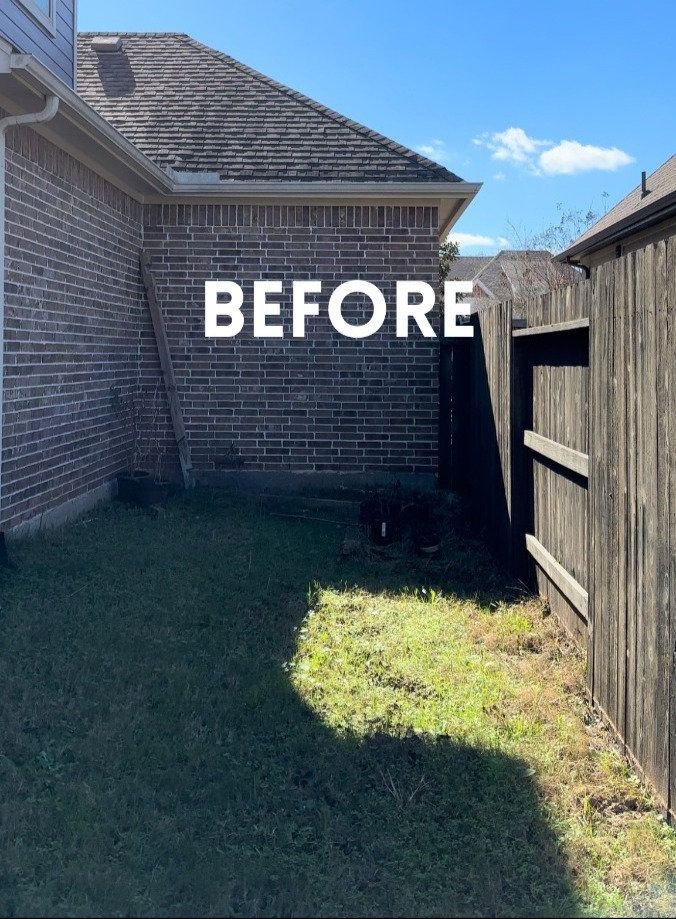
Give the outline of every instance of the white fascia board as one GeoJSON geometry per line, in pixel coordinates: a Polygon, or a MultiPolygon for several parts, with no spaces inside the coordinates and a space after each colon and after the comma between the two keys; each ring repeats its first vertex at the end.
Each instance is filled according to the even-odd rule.
{"type": "Polygon", "coordinates": [[[183,196],[186,192],[194,196],[219,194],[228,196],[269,198],[277,197],[311,198],[330,197],[347,199],[366,198],[391,198],[432,201],[441,197],[455,200],[470,198],[477,192],[480,185],[476,183],[458,182],[340,182],[317,181],[299,182],[265,181],[244,182],[225,180],[218,182],[189,182],[184,179],[177,183],[173,183],[173,193],[183,196]]]}
{"type": "Polygon", "coordinates": [[[464,185],[468,192],[464,195],[456,208],[446,209],[446,213],[444,216],[444,208],[440,205],[440,218],[439,235],[440,239],[444,238],[449,232],[480,190],[483,183],[457,183],[464,185]]]}

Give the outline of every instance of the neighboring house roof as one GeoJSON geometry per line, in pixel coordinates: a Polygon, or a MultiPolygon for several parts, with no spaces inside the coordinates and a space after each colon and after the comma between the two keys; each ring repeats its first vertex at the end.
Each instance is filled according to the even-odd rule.
{"type": "Polygon", "coordinates": [[[495,256],[457,256],[451,263],[449,271],[449,278],[456,280],[473,280],[478,274],[495,256]]]}
{"type": "Polygon", "coordinates": [[[442,166],[284,86],[229,57],[179,33],[85,33],[79,35],[77,93],[124,136],[159,166],[177,171],[218,173],[221,179],[245,181],[462,182],[459,177],[442,166]],[[94,51],[91,40],[102,35],[120,35],[123,47],[117,51],[94,51]]]}
{"type": "Polygon", "coordinates": [[[569,267],[554,263],[550,252],[546,250],[503,250],[492,256],[459,256],[451,263],[449,278],[472,281],[475,287],[483,292],[486,298],[494,300],[522,300],[528,297],[544,293],[555,287],[571,283],[577,277],[569,267]]]}
{"type": "Polygon", "coordinates": [[[567,248],[556,256],[557,260],[564,261],[570,258],[585,254],[619,240],[641,228],[660,222],[676,213],[676,154],[669,159],[646,179],[647,192],[644,196],[641,183],[579,237],[567,248]]]}

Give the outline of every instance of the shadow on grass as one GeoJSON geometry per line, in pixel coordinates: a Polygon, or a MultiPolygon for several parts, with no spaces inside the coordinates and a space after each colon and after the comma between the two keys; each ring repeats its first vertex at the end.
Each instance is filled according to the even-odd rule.
{"type": "MultiPolygon", "coordinates": [[[[86,521],[18,551],[17,569],[2,582],[0,696],[3,738],[0,760],[0,913],[86,915],[566,915],[577,911],[577,898],[525,765],[499,752],[472,748],[447,739],[336,736],[297,696],[283,668],[294,652],[294,629],[305,616],[308,584],[359,584],[375,592],[415,586],[400,564],[374,565],[363,559],[340,560],[341,529],[324,524],[274,519],[250,505],[203,498],[173,506],[157,520],[122,509],[105,509],[86,521]]],[[[476,568],[458,577],[459,592],[469,596],[482,567],[476,568]]],[[[450,564],[443,589],[451,591],[450,564]]]]}

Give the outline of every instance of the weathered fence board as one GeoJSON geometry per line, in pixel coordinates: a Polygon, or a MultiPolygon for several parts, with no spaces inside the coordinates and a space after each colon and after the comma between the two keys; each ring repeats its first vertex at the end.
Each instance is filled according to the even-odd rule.
{"type": "MultiPolygon", "coordinates": [[[[513,474],[511,518],[516,528],[512,535],[512,546],[517,547],[523,542],[523,533],[530,530],[547,552],[586,590],[587,580],[587,514],[586,459],[588,447],[586,406],[588,402],[588,285],[580,284],[528,300],[519,310],[527,326],[513,331],[513,363],[517,390],[523,393],[520,411],[511,413],[515,443],[512,458],[513,474]]],[[[533,576],[542,595],[573,637],[583,645],[587,639],[587,624],[580,612],[540,563],[535,566],[518,565],[514,572],[524,577],[533,576]]],[[[512,560],[516,562],[521,558],[515,547],[512,560]]]]}
{"type": "Polygon", "coordinates": [[[665,573],[668,579],[668,598],[670,614],[669,623],[669,647],[671,654],[669,669],[669,710],[670,714],[669,737],[670,777],[669,804],[672,818],[676,819],[676,766],[674,762],[676,755],[676,400],[673,396],[673,390],[676,385],[676,237],[672,236],[667,244],[667,256],[663,328],[666,328],[664,343],[667,352],[672,357],[665,379],[667,390],[672,392],[672,398],[667,400],[666,408],[668,432],[668,474],[668,489],[669,494],[668,511],[668,545],[666,549],[668,560],[665,573]]]}
{"type": "Polygon", "coordinates": [[[581,615],[586,623],[588,612],[588,593],[567,570],[563,568],[535,537],[530,534],[526,534],[526,543],[528,550],[542,570],[581,615]]]}
{"type": "Polygon", "coordinates": [[[672,814],[676,811],[676,660],[676,298],[676,236],[595,268],[591,279],[528,301],[515,309],[508,303],[487,307],[474,319],[477,337],[470,362],[471,408],[466,415],[466,465],[474,471],[470,484],[471,506],[496,555],[519,577],[532,578],[566,628],[589,651],[588,682],[591,695],[672,814]]]}
{"type": "Polygon", "coordinates": [[[510,303],[502,303],[475,316],[471,385],[472,409],[468,433],[470,454],[473,458],[471,469],[471,495],[474,518],[491,549],[508,565],[510,554],[511,510],[511,349],[512,309],[510,303]],[[473,411],[476,405],[482,405],[481,411],[473,411]]]}
{"type": "Polygon", "coordinates": [[[587,454],[561,444],[549,438],[530,430],[524,430],[524,445],[539,455],[583,477],[588,478],[589,459],[587,454]]]}
{"type": "Polygon", "coordinates": [[[195,478],[182,409],[179,401],[171,353],[162,311],[157,296],[150,257],[146,251],[142,250],[140,256],[141,273],[148,303],[171,417],[185,488],[194,488],[195,478]]]}
{"type": "Polygon", "coordinates": [[[673,333],[674,299],[667,294],[668,255],[666,243],[660,243],[602,267],[596,273],[598,301],[592,325],[591,364],[593,369],[590,491],[593,495],[590,525],[594,538],[590,570],[594,630],[592,695],[664,801],[669,801],[669,772],[670,674],[672,667],[670,572],[673,532],[669,506],[673,500],[671,476],[673,395],[669,385],[676,367],[673,333]]]}
{"type": "Polygon", "coordinates": [[[527,327],[514,329],[512,333],[513,337],[522,337],[547,334],[552,334],[575,331],[589,328],[589,318],[584,318],[558,322],[546,325],[538,325],[534,327],[527,327]]]}

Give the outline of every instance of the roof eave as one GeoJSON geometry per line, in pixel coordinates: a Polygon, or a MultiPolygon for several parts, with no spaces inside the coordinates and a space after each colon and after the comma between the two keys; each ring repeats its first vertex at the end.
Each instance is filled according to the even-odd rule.
{"type": "Polygon", "coordinates": [[[155,201],[172,202],[234,201],[246,203],[258,201],[273,202],[297,201],[323,203],[345,203],[349,202],[415,204],[437,207],[439,211],[438,232],[441,238],[449,231],[479,191],[482,183],[460,182],[347,182],[325,181],[298,182],[262,181],[245,182],[237,181],[224,181],[220,183],[190,184],[183,179],[180,183],[176,183],[171,193],[163,195],[155,201]]]}
{"type": "Polygon", "coordinates": [[[0,105],[11,113],[38,109],[43,103],[45,95],[56,95],[61,102],[55,120],[35,128],[44,136],[142,203],[199,200],[236,202],[286,200],[342,202],[357,201],[425,203],[439,208],[439,234],[443,236],[450,229],[479,191],[482,183],[429,181],[411,182],[304,182],[264,181],[246,182],[225,180],[218,182],[191,181],[185,175],[179,182],[154,163],[72,90],[31,55],[10,53],[0,63],[0,105]]]}
{"type": "Polygon", "coordinates": [[[481,189],[483,183],[479,182],[477,183],[461,182],[463,183],[452,183],[457,186],[462,186],[462,193],[457,195],[455,199],[456,203],[453,207],[452,200],[444,199],[440,200],[439,236],[442,238],[450,231],[481,189]]]}
{"type": "Polygon", "coordinates": [[[635,231],[646,228],[665,220],[676,214],[676,191],[663,196],[653,204],[647,206],[606,228],[602,231],[573,244],[553,257],[555,261],[567,263],[576,258],[587,256],[600,249],[605,247],[635,231]]]}

